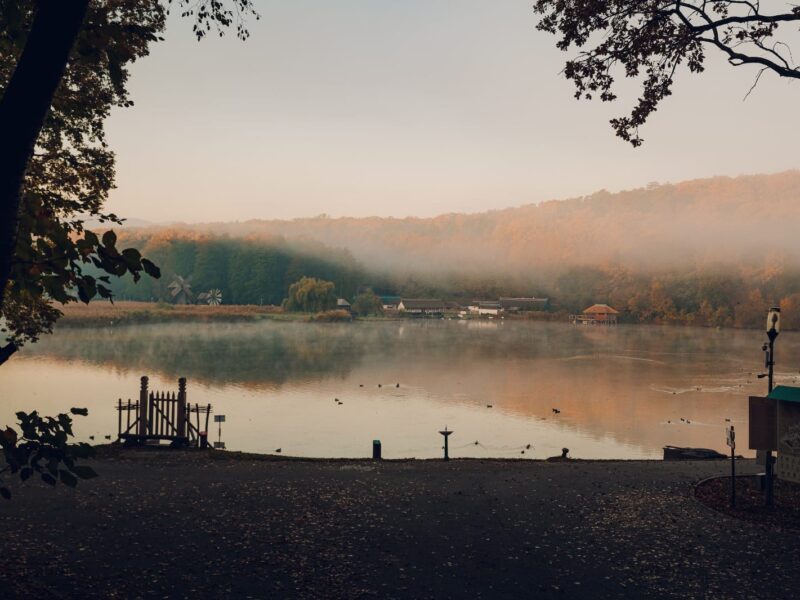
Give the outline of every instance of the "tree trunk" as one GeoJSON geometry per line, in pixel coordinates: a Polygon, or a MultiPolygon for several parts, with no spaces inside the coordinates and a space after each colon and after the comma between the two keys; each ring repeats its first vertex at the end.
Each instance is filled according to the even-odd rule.
{"type": "Polygon", "coordinates": [[[0,347],[0,365],[4,364],[18,349],[18,347],[14,342],[9,342],[4,346],[0,347]]]}
{"type": "Polygon", "coordinates": [[[85,18],[89,0],[39,0],[36,14],[24,49],[0,102],[0,310],[2,308],[15,248],[22,186],[26,169],[56,90],[62,78],[71,51],[85,18]]]}

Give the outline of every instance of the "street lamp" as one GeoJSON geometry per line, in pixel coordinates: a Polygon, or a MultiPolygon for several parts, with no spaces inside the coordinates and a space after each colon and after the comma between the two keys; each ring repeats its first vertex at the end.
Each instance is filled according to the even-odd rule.
{"type": "MultiPolygon", "coordinates": [[[[773,387],[774,351],[774,343],[780,332],[780,307],[771,307],[767,313],[766,331],[769,342],[765,347],[765,353],[768,382],[768,393],[772,393],[773,387]]],[[[767,487],[766,494],[766,505],[770,508],[773,504],[773,459],[771,449],[768,449],[766,453],[766,460],[765,471],[767,487]]]]}
{"type": "Polygon", "coordinates": [[[768,392],[772,392],[773,386],[774,346],[775,340],[779,334],[780,330],[780,307],[773,307],[769,309],[767,316],[766,331],[769,341],[769,347],[767,364],[768,372],[768,392]]]}

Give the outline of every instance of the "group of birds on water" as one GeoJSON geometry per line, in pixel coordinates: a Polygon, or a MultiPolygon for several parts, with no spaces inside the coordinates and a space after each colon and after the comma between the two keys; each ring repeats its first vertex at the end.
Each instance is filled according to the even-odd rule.
{"type": "MultiPolygon", "coordinates": [[[[337,398],[334,398],[334,402],[335,402],[340,406],[344,404],[342,401],[337,398]]],[[[377,386],[378,388],[382,388],[383,384],[378,383],[377,386]]],[[[396,382],[395,387],[396,388],[400,388],[400,384],[396,382]]],[[[359,387],[362,388],[364,387],[364,384],[359,384],[359,387]]]]}
{"type": "MultiPolygon", "coordinates": [[[[340,406],[344,404],[338,397],[334,397],[334,401],[340,406]]],[[[560,414],[561,410],[557,408],[551,408],[553,414],[560,414]]],[[[489,408],[493,408],[493,404],[487,404],[486,407],[489,408]]],[[[382,388],[383,384],[380,383],[376,385],[378,388],[382,388]]],[[[400,388],[400,384],[396,383],[394,388],[400,388]]],[[[359,384],[359,388],[364,388],[364,384],[359,384]]],[[[478,443],[476,440],[475,444],[478,445],[478,443]]]]}
{"type": "MultiPolygon", "coordinates": [[[[685,423],[687,424],[691,424],[691,420],[682,417],[681,416],[680,421],[685,423]]],[[[727,422],[731,422],[731,418],[725,418],[724,421],[727,422]]],[[[666,423],[668,424],[672,424],[672,420],[667,420],[666,423]]]]}

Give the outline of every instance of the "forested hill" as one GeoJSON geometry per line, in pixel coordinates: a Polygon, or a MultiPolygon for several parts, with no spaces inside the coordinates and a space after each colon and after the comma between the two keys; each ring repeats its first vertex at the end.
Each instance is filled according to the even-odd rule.
{"type": "Polygon", "coordinates": [[[246,304],[281,305],[290,285],[304,276],[314,277],[335,282],[337,294],[352,298],[364,284],[380,284],[380,279],[366,275],[364,269],[345,251],[322,247],[318,244],[289,245],[281,238],[250,240],[210,236],[191,232],[161,229],[157,231],[140,230],[126,231],[121,234],[122,243],[139,248],[144,255],[160,266],[163,276],[157,280],[144,276],[136,285],[130,277],[113,280],[113,289],[116,297],[123,299],[152,301],[169,299],[168,286],[178,275],[188,280],[194,293],[215,289],[221,290],[224,304],[246,304]]]}
{"type": "Polygon", "coordinates": [[[711,178],[617,193],[598,192],[592,196],[475,214],[450,214],[432,218],[318,218],[196,225],[191,229],[240,236],[282,236],[288,239],[310,239],[332,247],[346,248],[368,268],[417,273],[428,270],[480,271],[486,269],[519,272],[550,270],[576,266],[618,265],[636,269],[672,268],[702,264],[760,264],[765,258],[779,255],[786,259],[800,257],[800,236],[796,235],[800,219],[800,170],[773,175],[711,178]]]}
{"type": "Polygon", "coordinates": [[[409,297],[443,297],[458,300],[505,295],[550,296],[555,310],[573,313],[595,302],[606,302],[622,311],[626,321],[761,327],[766,306],[779,302],[786,310],[785,325],[800,328],[800,171],[779,174],[707,179],[617,193],[598,192],[592,196],[469,215],[445,215],[434,218],[318,218],[287,221],[257,221],[127,230],[124,235],[162,266],[167,278],[135,287],[126,283],[120,290],[123,296],[144,299],[163,297],[163,288],[174,274],[190,275],[195,289],[222,288],[228,303],[280,303],[291,283],[304,275],[335,281],[338,295],[351,298],[362,287],[409,297]]]}

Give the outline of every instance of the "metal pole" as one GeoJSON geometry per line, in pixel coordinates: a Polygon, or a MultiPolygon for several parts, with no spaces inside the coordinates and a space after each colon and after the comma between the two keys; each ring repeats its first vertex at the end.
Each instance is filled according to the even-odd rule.
{"type": "Polygon", "coordinates": [[[449,454],[448,437],[454,432],[449,430],[445,427],[444,431],[438,431],[444,438],[444,460],[447,461],[449,460],[449,454]]]}
{"type": "Polygon", "coordinates": [[[774,342],[775,338],[772,334],[770,336],[768,356],[768,393],[771,393],[773,390],[773,377],[774,355],[774,342]]]}
{"type": "MultiPolygon", "coordinates": [[[[767,507],[772,507],[774,502],[774,493],[773,458],[771,449],[768,449],[766,453],[765,475],[766,481],[766,492],[765,503],[767,507]]],[[[774,344],[774,342],[777,334],[772,330],[768,332],[769,339],[768,356],[768,394],[773,391],[774,344]]]]}
{"type": "Polygon", "coordinates": [[[732,508],[736,506],[735,481],[735,449],[733,445],[731,447],[731,467],[732,471],[731,480],[731,498],[730,503],[732,508]]]}

